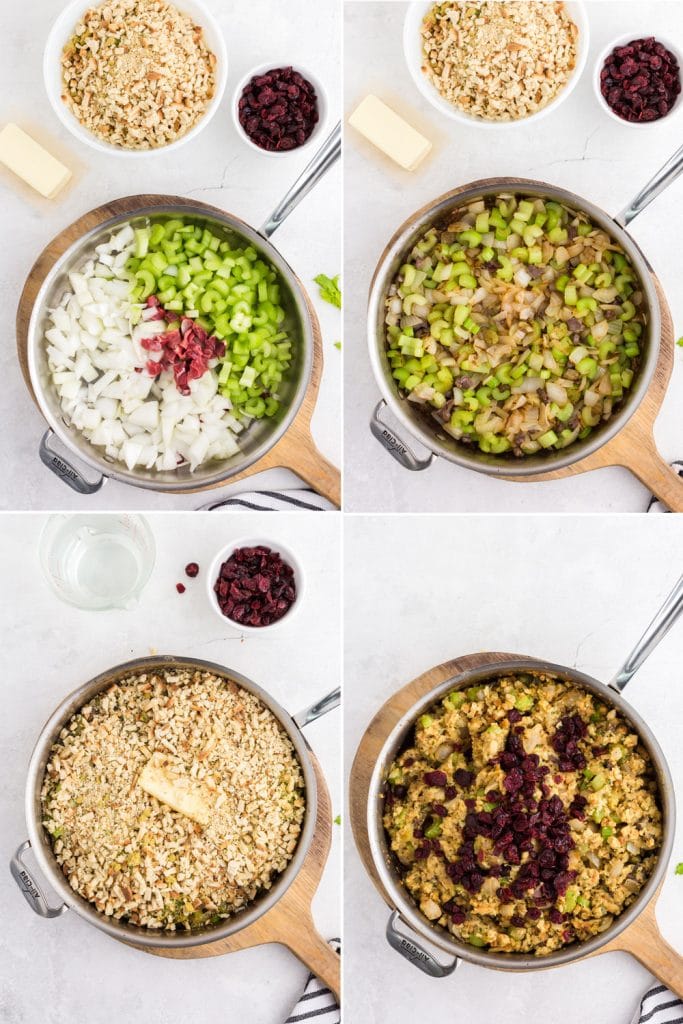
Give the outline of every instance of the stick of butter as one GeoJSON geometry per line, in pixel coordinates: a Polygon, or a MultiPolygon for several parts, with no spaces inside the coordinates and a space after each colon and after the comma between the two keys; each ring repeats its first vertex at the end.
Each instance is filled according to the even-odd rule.
{"type": "Polygon", "coordinates": [[[53,198],[61,190],[71,177],[71,171],[55,158],[14,123],[8,123],[0,132],[0,162],[46,198],[53,198]]]}
{"type": "Polygon", "coordinates": [[[377,97],[370,93],[349,117],[349,124],[355,128],[367,139],[406,170],[414,170],[432,149],[432,143],[392,110],[377,97]]]}
{"type": "Polygon", "coordinates": [[[153,755],[140,774],[138,781],[139,786],[150,795],[203,826],[209,824],[213,801],[211,791],[203,783],[172,770],[168,765],[164,755],[158,752],[153,755]]]}

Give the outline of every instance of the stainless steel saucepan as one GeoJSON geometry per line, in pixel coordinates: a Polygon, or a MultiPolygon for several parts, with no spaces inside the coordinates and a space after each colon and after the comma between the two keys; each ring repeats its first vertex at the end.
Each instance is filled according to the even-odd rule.
{"type": "MultiPolygon", "coordinates": [[[[622,696],[622,690],[683,611],[683,580],[682,576],[613,680],[607,685],[576,669],[538,659],[515,656],[487,656],[486,664],[448,679],[427,693],[400,718],[387,736],[371,775],[368,795],[366,824],[372,863],[392,913],[385,932],[391,946],[424,972],[434,977],[443,977],[452,973],[461,959],[481,966],[514,972],[545,969],[569,963],[604,949],[642,914],[661,886],[671,854],[675,823],[674,783],[664,755],[650,727],[622,696]],[[415,722],[424,711],[449,692],[494,680],[503,674],[518,671],[529,673],[548,673],[590,692],[620,713],[629,723],[650,755],[656,771],[663,822],[663,841],[654,871],[632,905],[605,931],[584,942],[572,944],[543,957],[488,952],[460,941],[451,933],[424,917],[404,888],[383,827],[383,788],[391,762],[410,739],[415,722]],[[442,963],[422,945],[416,935],[451,955],[450,963],[442,963]],[[407,935],[397,927],[402,922],[409,926],[413,933],[407,935]]],[[[661,937],[655,927],[644,948],[633,950],[657,976],[683,997],[683,961],[661,937]]]]}
{"type": "Polygon", "coordinates": [[[440,197],[408,218],[395,233],[384,252],[376,269],[370,291],[367,326],[370,360],[382,397],[371,418],[371,431],[376,438],[403,467],[410,470],[425,470],[437,455],[458,465],[491,475],[531,479],[535,476],[568,467],[596,451],[621,430],[642,402],[651,382],[659,356],[661,324],[660,308],[647,259],[626,228],[683,170],[683,150],[682,146],[624,209],[614,218],[582,196],[544,182],[514,178],[497,178],[474,182],[440,197]],[[521,458],[489,454],[463,445],[443,431],[416,406],[399,395],[387,357],[385,318],[385,300],[395,275],[416,243],[428,228],[443,221],[456,209],[474,200],[502,193],[518,192],[558,202],[585,213],[621,245],[635,267],[645,298],[648,325],[641,365],[628,396],[611,418],[586,437],[559,451],[552,450],[521,458]],[[404,429],[431,453],[425,457],[416,456],[406,440],[381,417],[386,405],[404,429]]]}
{"type": "Polygon", "coordinates": [[[227,937],[245,928],[261,917],[281,899],[300,871],[310,847],[315,828],[317,808],[317,782],[307,743],[301,731],[305,726],[339,705],[340,689],[333,691],[292,718],[264,689],[250,679],[219,664],[196,659],[170,656],[156,656],[136,660],[117,666],[91,680],[66,697],[55,710],[41,732],[30,759],[25,796],[25,809],[29,838],[18,849],[10,865],[11,871],[25,898],[35,913],[45,918],[56,917],[71,909],[88,922],[111,936],[136,946],[162,949],[197,946],[227,937]],[[42,824],[41,793],[46,765],[53,745],[62,729],[76,711],[97,694],[130,673],[157,672],[166,669],[204,670],[234,682],[257,697],[273,713],[292,742],[304,776],[306,809],[303,827],[294,856],[272,887],[238,913],[217,925],[185,932],[164,933],[116,920],[101,913],[89,902],[73,890],[65,878],[52,850],[50,838],[42,824]],[[41,872],[60,899],[60,904],[51,905],[33,871],[23,858],[29,848],[33,852],[41,872]]]}
{"type": "Polygon", "coordinates": [[[73,489],[83,494],[95,493],[108,478],[155,491],[192,491],[215,486],[246,470],[274,447],[291,425],[301,405],[311,378],[313,354],[313,322],[305,291],[295,272],[270,240],[276,230],[337,160],[341,152],[341,128],[338,124],[262,227],[258,230],[230,213],[217,210],[211,213],[188,199],[166,206],[139,207],[110,218],[82,236],[59,258],[46,276],[35,301],[28,330],[28,362],[31,384],[41,410],[50,428],[41,440],[39,455],[44,464],[73,489]],[[209,462],[190,473],[188,466],[165,472],[136,467],[131,471],[122,463],[108,459],[102,450],[86,440],[79,430],[65,421],[56,392],[51,382],[44,339],[48,310],[57,304],[68,287],[68,274],[82,263],[112,232],[127,222],[136,226],[170,217],[187,217],[195,224],[208,227],[232,242],[251,244],[274,266],[280,276],[282,304],[286,314],[284,325],[293,338],[293,362],[280,388],[281,408],[276,416],[253,423],[240,439],[240,452],[226,460],[209,462]],[[70,458],[73,453],[95,472],[95,476],[85,474],[70,458]],[[62,443],[55,448],[55,436],[62,443]]]}

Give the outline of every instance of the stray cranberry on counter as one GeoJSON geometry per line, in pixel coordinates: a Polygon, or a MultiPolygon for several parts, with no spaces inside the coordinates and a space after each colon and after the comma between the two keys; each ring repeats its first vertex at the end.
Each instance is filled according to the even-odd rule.
{"type": "Polygon", "coordinates": [[[248,137],[254,144],[267,151],[278,152],[292,150],[304,144],[311,135],[319,119],[318,101],[314,87],[309,81],[291,67],[274,68],[263,74],[253,77],[244,89],[238,103],[239,121],[248,137]]]}
{"type": "Polygon", "coordinates": [[[186,590],[185,584],[181,583],[177,583],[176,585],[176,589],[179,594],[183,594],[186,590]]]}
{"type": "Polygon", "coordinates": [[[199,572],[199,565],[195,562],[189,562],[185,568],[186,575],[190,578],[196,578],[199,572]]]}

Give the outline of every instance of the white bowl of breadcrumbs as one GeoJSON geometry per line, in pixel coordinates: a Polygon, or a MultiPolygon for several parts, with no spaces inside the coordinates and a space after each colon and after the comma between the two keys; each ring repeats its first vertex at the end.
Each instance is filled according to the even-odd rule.
{"type": "Polygon", "coordinates": [[[50,30],[43,55],[43,76],[49,100],[60,121],[79,141],[107,155],[139,158],[157,153],[166,154],[197,137],[218,110],[225,90],[228,70],[225,42],[217,21],[201,0],[140,0],[73,0],[60,14],[50,30]]]}
{"type": "Polygon", "coordinates": [[[407,66],[416,86],[429,103],[443,114],[465,125],[489,128],[505,128],[533,122],[553,111],[570,95],[585,67],[589,46],[588,21],[583,2],[517,2],[513,0],[457,0],[443,3],[414,2],[409,5],[404,24],[403,44],[407,66]]]}

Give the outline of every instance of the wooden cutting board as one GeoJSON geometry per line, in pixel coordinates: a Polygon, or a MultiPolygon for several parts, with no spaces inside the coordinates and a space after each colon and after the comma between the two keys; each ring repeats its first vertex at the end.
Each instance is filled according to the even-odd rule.
{"type": "MultiPolygon", "coordinates": [[[[384,744],[398,720],[431,690],[447,680],[462,673],[504,660],[524,660],[525,656],[515,654],[486,652],[457,658],[430,669],[394,693],[372,719],[359,744],[351,770],[349,788],[349,805],[351,825],[356,845],[362,861],[375,886],[388,906],[395,909],[390,896],[385,889],[375,868],[370,849],[367,827],[367,810],[370,779],[384,744]]],[[[629,953],[683,999],[683,958],[668,944],[659,931],[655,915],[655,904],[661,890],[661,885],[646,907],[631,925],[592,956],[614,951],[624,951],[629,953]]],[[[377,923],[377,941],[382,941],[383,923],[380,919],[377,923]]]]}
{"type": "Polygon", "coordinates": [[[264,915],[248,927],[230,937],[193,947],[165,949],[142,947],[135,944],[134,948],[162,957],[184,960],[219,956],[257,946],[273,943],[284,945],[340,999],[340,958],[316,929],[312,915],[311,904],[319,884],[330,849],[332,832],[332,809],[330,795],[322,771],[315,755],[309,751],[317,779],[318,803],[315,831],[310,849],[296,877],[280,900],[264,915]]]}
{"type": "MultiPolygon", "coordinates": [[[[622,466],[630,471],[672,511],[683,512],[683,482],[658,452],[654,438],[654,425],[665,396],[667,386],[673,370],[675,346],[674,326],[670,310],[658,278],[652,271],[651,276],[658,296],[661,316],[661,335],[658,361],[648,392],[630,419],[617,435],[592,454],[564,468],[530,476],[501,475],[500,478],[525,483],[566,478],[597,469],[613,466],[622,466]]],[[[511,178],[507,179],[482,179],[452,190],[418,210],[397,230],[380,257],[374,277],[384,265],[389,253],[403,232],[420,222],[435,206],[448,199],[456,200],[460,194],[480,186],[498,185],[508,191],[516,185],[552,188],[546,183],[526,179],[511,178]]],[[[577,196],[577,207],[581,202],[577,196]]]]}
{"type": "MultiPolygon", "coordinates": [[[[277,443],[248,469],[230,476],[216,484],[185,491],[181,493],[197,493],[238,481],[271,468],[287,468],[294,472],[317,492],[339,507],[341,502],[340,472],[317,449],[311,433],[311,421],[318,395],[323,363],[322,339],[319,320],[302,282],[296,278],[304,296],[311,320],[313,337],[313,356],[311,376],[303,401],[293,422],[277,443]]],[[[181,197],[161,195],[140,195],[117,199],[88,212],[57,235],[39,255],[28,276],[19,301],[16,320],[17,351],[20,368],[30,394],[35,402],[28,369],[28,327],[36,297],[50,269],[66,250],[86,233],[110,219],[123,213],[134,213],[141,208],[192,205],[199,213],[221,214],[225,212],[214,206],[181,197]]]]}

